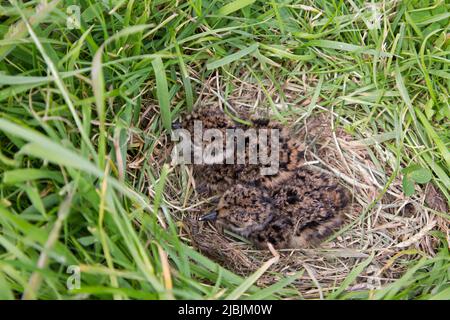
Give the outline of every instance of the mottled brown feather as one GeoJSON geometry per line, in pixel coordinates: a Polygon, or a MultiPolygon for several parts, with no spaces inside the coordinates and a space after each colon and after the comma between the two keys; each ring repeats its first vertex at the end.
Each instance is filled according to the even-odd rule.
{"type": "Polygon", "coordinates": [[[291,134],[290,130],[277,122],[262,118],[253,118],[251,127],[235,123],[218,108],[198,108],[182,121],[182,127],[193,133],[193,120],[201,120],[204,129],[216,128],[225,133],[226,129],[242,128],[279,129],[279,172],[270,176],[261,175],[261,164],[249,164],[248,153],[244,164],[232,164],[195,165],[193,170],[198,192],[221,196],[217,208],[217,217],[215,224],[220,231],[226,229],[247,238],[258,248],[267,248],[267,242],[278,248],[298,248],[316,245],[329,236],[343,224],[344,210],[350,202],[350,193],[340,185],[336,178],[305,165],[305,146],[303,142],[291,134]]]}

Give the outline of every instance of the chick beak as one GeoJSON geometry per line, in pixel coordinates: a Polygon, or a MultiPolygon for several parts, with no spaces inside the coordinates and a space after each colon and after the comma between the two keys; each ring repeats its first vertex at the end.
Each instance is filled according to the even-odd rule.
{"type": "Polygon", "coordinates": [[[213,211],[209,213],[204,215],[199,218],[199,221],[213,221],[217,219],[217,215],[218,215],[216,211],[213,211]]]}
{"type": "Polygon", "coordinates": [[[181,123],[180,121],[176,121],[171,124],[171,128],[174,130],[179,129],[181,129],[182,125],[181,127],[181,123]]]}

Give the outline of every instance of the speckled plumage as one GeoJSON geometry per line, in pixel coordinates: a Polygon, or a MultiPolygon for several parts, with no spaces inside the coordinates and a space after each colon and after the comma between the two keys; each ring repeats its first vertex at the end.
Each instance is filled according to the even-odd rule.
{"type": "MultiPolygon", "coordinates": [[[[193,170],[198,191],[210,195],[219,195],[220,199],[216,209],[215,224],[220,231],[227,229],[248,239],[259,248],[266,248],[268,242],[277,248],[299,248],[315,245],[332,233],[343,224],[343,211],[350,202],[350,193],[333,177],[309,166],[305,165],[305,145],[286,128],[277,122],[257,118],[252,120],[252,127],[259,129],[279,129],[279,170],[277,174],[270,176],[261,175],[260,171],[261,165],[247,163],[238,165],[234,164],[194,165],[193,170]]],[[[182,126],[191,132],[193,120],[202,120],[204,128],[216,128],[223,130],[230,128],[250,128],[241,124],[235,123],[220,110],[207,108],[193,113],[182,122],[182,126]]]]}
{"type": "Polygon", "coordinates": [[[269,188],[262,186],[257,187],[239,184],[224,193],[220,200],[217,210],[216,224],[222,229],[227,229],[249,239],[259,248],[265,248],[268,241],[277,248],[295,248],[315,245],[325,238],[331,235],[343,222],[342,209],[346,207],[350,199],[348,192],[333,179],[327,175],[303,168],[296,171],[295,177],[306,175],[308,178],[304,180],[293,179],[269,188]]]}

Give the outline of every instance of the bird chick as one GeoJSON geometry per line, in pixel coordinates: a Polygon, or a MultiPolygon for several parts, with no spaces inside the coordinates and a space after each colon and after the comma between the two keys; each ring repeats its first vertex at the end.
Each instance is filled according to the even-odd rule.
{"type": "Polygon", "coordinates": [[[194,133],[194,121],[201,121],[203,129],[225,129],[234,127],[237,124],[219,108],[210,106],[205,107],[197,108],[192,112],[186,115],[180,124],[180,127],[187,130],[192,134],[194,133]]]}
{"type": "MultiPolygon", "coordinates": [[[[244,141],[246,150],[243,164],[237,161],[237,154],[232,154],[233,164],[220,163],[212,164],[193,164],[193,170],[197,191],[210,196],[215,195],[221,196],[216,210],[200,218],[200,220],[214,222],[219,231],[228,230],[248,239],[258,248],[266,248],[269,242],[276,248],[302,248],[316,245],[329,236],[343,224],[343,212],[350,200],[350,196],[346,189],[332,176],[305,166],[305,143],[294,136],[288,128],[276,122],[262,118],[251,118],[251,125],[238,124],[218,108],[207,107],[198,109],[181,121],[181,127],[194,134],[194,120],[201,120],[203,129],[218,129],[225,135],[226,129],[276,129],[278,134],[278,149],[269,138],[266,143],[270,154],[278,150],[279,170],[273,175],[263,175],[261,169],[268,165],[250,162],[250,147],[256,143],[247,136],[244,141]]],[[[255,145],[258,154],[261,149],[260,139],[255,145]]]]}
{"type": "Polygon", "coordinates": [[[244,237],[250,237],[252,234],[263,231],[272,220],[275,214],[269,195],[263,189],[239,184],[225,192],[219,201],[217,208],[215,219],[215,224],[220,231],[226,229],[244,237]]]}
{"type": "MultiPolygon", "coordinates": [[[[307,182],[303,185],[297,180],[282,184],[271,190],[262,186],[258,187],[242,184],[238,184],[224,193],[219,202],[216,210],[200,219],[214,221],[219,231],[228,230],[246,238],[259,248],[267,248],[267,244],[271,243],[275,248],[302,248],[314,246],[332,234],[343,222],[342,209],[346,207],[349,199],[347,191],[336,183],[334,179],[326,175],[309,170],[306,175],[315,176],[308,182],[317,181],[312,184],[307,182]]],[[[304,172],[295,174],[302,176],[304,172]]]]}
{"type": "Polygon", "coordinates": [[[289,243],[290,247],[297,248],[315,246],[328,237],[342,225],[344,221],[343,211],[350,202],[350,193],[343,187],[330,175],[307,168],[303,168],[295,171],[295,177],[288,182],[273,189],[271,193],[274,207],[285,217],[291,221],[294,227],[292,233],[289,243]]]}
{"type": "MultiPolygon", "coordinates": [[[[193,169],[193,173],[196,178],[196,189],[199,193],[211,196],[218,193],[222,193],[227,190],[233,185],[241,181],[251,182],[256,186],[261,185],[270,188],[292,178],[293,174],[292,170],[298,167],[305,162],[305,146],[292,138],[288,129],[277,123],[263,118],[254,118],[251,125],[240,124],[235,122],[218,108],[207,107],[197,109],[186,117],[181,123],[177,123],[176,127],[186,129],[192,135],[194,132],[194,121],[201,121],[203,130],[208,129],[219,129],[225,138],[227,129],[239,129],[246,130],[251,128],[260,129],[270,129],[278,131],[278,149],[273,149],[271,138],[267,138],[267,155],[271,154],[276,150],[278,151],[278,159],[277,164],[279,167],[274,174],[268,175],[261,174],[261,169],[270,166],[259,163],[255,164],[250,161],[250,154],[254,154],[250,147],[254,143],[247,135],[244,141],[245,145],[245,157],[243,163],[238,161],[238,150],[237,146],[238,140],[234,141],[233,155],[231,153],[232,164],[225,163],[205,164],[194,164],[193,169]]],[[[258,154],[261,146],[258,141],[256,145],[257,152],[258,154]]],[[[204,140],[202,146],[203,150],[209,142],[204,140]]],[[[194,159],[194,150],[191,150],[191,158],[194,159]]],[[[193,144],[195,149],[194,138],[192,140],[193,144]]]]}
{"type": "Polygon", "coordinates": [[[228,230],[250,240],[255,246],[262,249],[267,247],[267,242],[272,243],[276,248],[287,247],[289,239],[288,232],[279,232],[283,229],[286,229],[283,221],[272,204],[268,194],[263,189],[239,184],[224,193],[220,200],[216,210],[200,218],[201,221],[213,221],[220,232],[228,230]]]}

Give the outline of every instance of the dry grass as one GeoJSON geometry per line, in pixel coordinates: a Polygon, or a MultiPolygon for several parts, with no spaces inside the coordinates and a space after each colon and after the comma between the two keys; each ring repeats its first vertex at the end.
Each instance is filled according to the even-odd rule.
{"type": "Polygon", "coordinates": [[[57,1],[2,1],[0,64],[0,299],[31,297],[38,299],[254,299],[311,297],[365,299],[450,299],[450,272],[449,236],[450,172],[449,38],[450,22],[448,1],[303,1],[206,1],[57,1]],[[200,198],[194,191],[195,181],[188,167],[168,167],[171,142],[166,135],[173,121],[194,105],[272,113],[310,142],[309,158],[323,169],[342,176],[342,181],[355,193],[355,202],[343,231],[316,250],[281,251],[281,258],[264,251],[256,251],[242,240],[220,235],[209,225],[197,225],[194,218],[214,201],[200,198]],[[73,3],[80,7],[80,26],[68,27],[68,22],[74,22],[68,6],[73,3]],[[80,288],[72,290],[68,284],[72,270],[80,268],[80,288]],[[195,247],[228,269],[247,275],[258,268],[250,277],[240,277],[199,254],[195,247]],[[408,170],[405,192],[414,196],[405,198],[400,181],[402,170],[408,170]],[[282,280],[263,291],[254,286],[256,279],[261,287],[282,280]],[[356,290],[386,284],[380,291],[356,290]]]}
{"type": "MultiPolygon", "coordinates": [[[[448,223],[429,207],[446,213],[446,203],[437,189],[429,183],[412,198],[403,196],[400,176],[389,182],[389,178],[392,173],[395,156],[382,146],[370,132],[358,132],[352,136],[343,128],[352,121],[320,105],[320,99],[311,106],[311,99],[302,98],[306,84],[282,83],[286,103],[282,104],[276,90],[268,82],[266,89],[271,96],[273,105],[300,139],[304,139],[309,145],[307,156],[312,164],[338,177],[354,194],[353,204],[346,213],[347,223],[341,230],[318,248],[298,250],[280,250],[280,261],[258,280],[257,285],[267,286],[276,282],[283,276],[291,275],[300,270],[306,271],[293,284],[305,298],[320,298],[335,290],[362,261],[370,260],[369,264],[351,285],[348,290],[375,289],[400,277],[406,270],[408,261],[422,255],[434,256],[437,242],[431,231],[439,229],[449,235],[448,223]],[[426,205],[426,197],[434,200],[426,205]],[[355,135],[362,137],[355,139],[355,135]]],[[[196,219],[198,215],[214,205],[214,199],[200,199],[194,190],[195,182],[190,167],[173,167],[169,182],[169,190],[166,196],[167,205],[173,209],[173,213],[184,212],[181,216],[176,214],[181,238],[207,256],[235,273],[246,276],[255,271],[273,255],[269,252],[256,250],[243,240],[218,233],[212,225],[200,223],[196,219]]],[[[273,109],[268,108],[269,102],[259,85],[246,82],[244,78],[231,80],[235,88],[227,97],[223,97],[224,87],[218,76],[211,76],[199,91],[196,106],[200,107],[208,105],[253,113],[273,113],[273,109]]],[[[169,160],[171,146],[166,136],[157,142],[151,157],[155,171],[160,171],[160,166],[169,160]]],[[[141,119],[144,132],[149,129],[144,125],[152,122],[149,116],[157,106],[149,101],[141,119]]],[[[139,169],[144,157],[130,158],[129,169],[139,169]]],[[[308,86],[315,85],[316,79],[302,79],[308,86]]],[[[149,176],[149,184],[154,180],[149,176]]]]}

